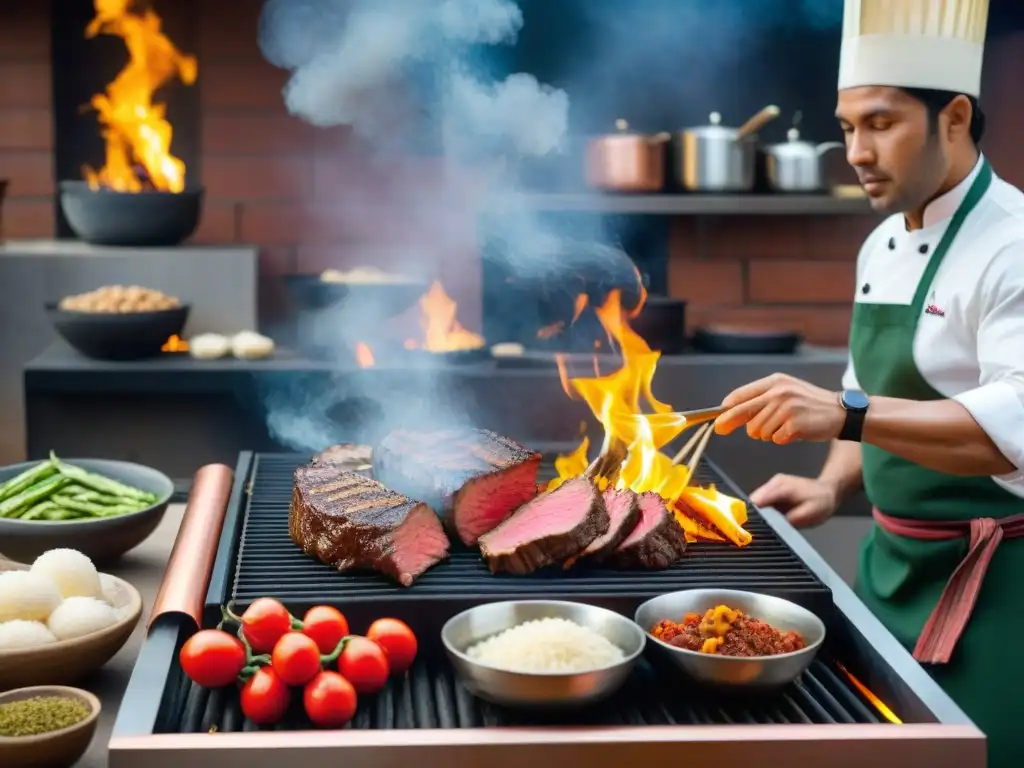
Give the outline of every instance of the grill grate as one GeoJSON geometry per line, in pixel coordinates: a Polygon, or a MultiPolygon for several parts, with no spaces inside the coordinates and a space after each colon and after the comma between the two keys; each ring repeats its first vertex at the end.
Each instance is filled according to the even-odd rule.
{"type": "MultiPolygon", "coordinates": [[[[511,726],[642,726],[733,724],[866,724],[883,722],[877,711],[846,678],[825,649],[801,678],[783,690],[761,696],[748,693],[741,697],[689,687],[675,672],[662,669],[646,657],[640,660],[625,687],[606,703],[555,718],[506,710],[476,699],[458,682],[436,641],[438,623],[468,604],[517,596],[577,599],[627,610],[647,596],[687,587],[730,586],[780,594],[826,613],[832,609],[831,594],[754,512],[748,525],[755,539],[746,549],[710,544],[693,545],[675,568],[657,573],[594,571],[553,577],[499,578],[488,573],[475,553],[461,551],[423,576],[412,588],[404,589],[375,574],[339,574],[303,555],[287,536],[287,516],[293,469],[306,458],[298,455],[256,454],[249,478],[248,499],[243,506],[231,597],[242,603],[263,596],[277,597],[294,609],[302,604],[331,603],[342,606],[355,628],[366,622],[359,608],[369,608],[369,615],[403,615],[402,607],[415,608],[421,655],[408,675],[392,679],[378,696],[361,698],[357,715],[346,729],[442,729],[511,726]]],[[[260,730],[242,716],[236,688],[208,691],[192,684],[178,671],[157,730],[173,733],[236,732],[260,730]]],[[[275,731],[305,730],[312,727],[302,711],[301,697],[294,695],[292,709],[275,731]]],[[[699,479],[732,488],[730,482],[704,466],[699,479]]],[[[542,471],[550,479],[554,470],[548,462],[542,471]]],[[[225,530],[223,537],[234,537],[234,530],[225,530]]]]}
{"type": "MultiPolygon", "coordinates": [[[[384,691],[372,698],[361,699],[356,716],[345,728],[366,729],[441,729],[510,726],[636,726],[750,724],[870,724],[882,722],[871,706],[847,684],[831,664],[817,659],[797,682],[769,697],[726,698],[704,691],[687,691],[676,675],[658,675],[657,669],[646,661],[640,663],[624,688],[606,703],[559,718],[518,713],[496,707],[473,697],[454,677],[448,665],[418,663],[406,677],[392,680],[384,691]]],[[[188,733],[256,731],[261,729],[242,716],[236,689],[208,691],[190,684],[181,694],[171,724],[171,732],[188,733]]],[[[296,701],[287,718],[273,729],[287,731],[312,729],[301,710],[301,703],[296,701]]]]}
{"type": "MultiPolygon", "coordinates": [[[[747,527],[754,541],[743,549],[715,543],[692,544],[674,568],[658,572],[624,572],[598,569],[533,574],[528,577],[491,575],[477,552],[454,547],[450,559],[430,569],[410,588],[401,587],[385,577],[371,573],[339,573],[305,555],[288,537],[288,507],[291,499],[293,470],[307,457],[293,454],[258,454],[255,461],[239,545],[231,598],[243,605],[259,597],[272,596],[290,605],[384,598],[406,600],[429,598],[436,600],[463,599],[469,594],[481,600],[536,597],[549,599],[578,597],[640,600],[670,591],[695,588],[730,588],[752,590],[785,597],[825,616],[833,610],[830,592],[789,549],[755,511],[751,511],[747,527]]],[[[729,483],[704,464],[698,471],[698,480],[728,487],[729,483]]],[[[543,463],[541,473],[542,481],[555,476],[551,461],[543,463]]]]}

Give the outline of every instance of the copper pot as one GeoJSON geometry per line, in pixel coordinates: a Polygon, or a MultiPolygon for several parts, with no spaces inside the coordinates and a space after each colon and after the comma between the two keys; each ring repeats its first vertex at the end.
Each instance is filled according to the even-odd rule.
{"type": "Polygon", "coordinates": [[[628,123],[620,118],[616,123],[617,133],[592,138],[588,143],[586,157],[586,179],[588,186],[599,190],[622,192],[660,192],[665,186],[666,147],[671,137],[668,133],[649,135],[629,131],[628,123]]]}

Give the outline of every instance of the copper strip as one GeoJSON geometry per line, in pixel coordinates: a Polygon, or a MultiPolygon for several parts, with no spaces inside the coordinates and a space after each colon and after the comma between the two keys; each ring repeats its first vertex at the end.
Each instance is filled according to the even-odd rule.
{"type": "Polygon", "coordinates": [[[169,614],[183,615],[192,620],[196,628],[201,627],[206,592],[211,574],[233,482],[233,469],[221,464],[212,464],[201,467],[195,474],[183,517],[159,591],[154,602],[147,626],[147,631],[158,617],[169,614]]]}
{"type": "Polygon", "coordinates": [[[524,765],[585,765],[589,768],[619,768],[628,762],[675,765],[684,754],[687,763],[748,765],[751,761],[766,766],[799,765],[820,768],[863,768],[865,764],[898,765],[902,768],[933,768],[937,766],[980,766],[986,762],[986,742],[981,732],[971,725],[757,725],[590,728],[503,728],[270,732],[160,735],[111,739],[109,768],[220,768],[227,763],[244,763],[247,768],[279,768],[287,761],[309,766],[340,762],[348,768],[407,768],[411,764],[430,768],[456,764],[466,768],[520,768],[524,765]]]}

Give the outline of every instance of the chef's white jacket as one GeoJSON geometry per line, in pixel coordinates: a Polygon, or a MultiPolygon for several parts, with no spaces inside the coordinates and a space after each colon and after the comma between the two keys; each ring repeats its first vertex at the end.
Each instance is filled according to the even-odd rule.
{"type": "MultiPolygon", "coordinates": [[[[938,270],[924,304],[933,310],[920,316],[913,351],[916,368],[934,390],[961,403],[1018,470],[994,480],[1018,496],[1024,497],[1024,193],[994,175],[991,186],[964,223],[938,270]]],[[[981,167],[981,161],[962,183],[927,206],[920,231],[907,231],[902,213],[889,217],[868,237],[858,256],[855,302],[910,305],[930,257],[981,167]]],[[[852,359],[843,378],[843,389],[860,389],[852,359]]]]}

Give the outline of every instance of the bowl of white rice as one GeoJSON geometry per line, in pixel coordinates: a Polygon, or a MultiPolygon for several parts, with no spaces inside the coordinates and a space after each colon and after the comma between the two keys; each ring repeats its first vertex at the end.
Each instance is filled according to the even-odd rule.
{"type": "Polygon", "coordinates": [[[443,627],[440,638],[462,684],[475,696],[502,706],[553,710],[579,708],[593,704],[615,693],[625,682],[645,646],[646,634],[631,620],[605,609],[585,604],[565,601],[504,601],[476,606],[453,617],[443,627]]]}

